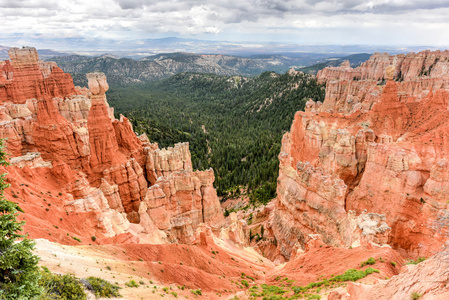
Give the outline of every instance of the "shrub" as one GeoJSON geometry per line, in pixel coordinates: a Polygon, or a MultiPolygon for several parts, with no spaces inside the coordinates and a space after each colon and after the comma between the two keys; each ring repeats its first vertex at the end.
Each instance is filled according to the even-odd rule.
{"type": "Polygon", "coordinates": [[[84,293],[83,286],[79,279],[72,274],[67,274],[63,275],[51,273],[47,268],[43,268],[39,282],[39,285],[44,288],[44,292],[39,299],[45,300],[49,299],[72,300],[86,300],[86,294],[84,293]]]}
{"type": "Polygon", "coordinates": [[[249,285],[248,281],[244,280],[241,280],[241,284],[247,288],[249,287],[249,285]]]}
{"type": "Polygon", "coordinates": [[[72,237],[73,239],[81,243],[81,240],[80,239],[76,237],[72,237]]]}
{"type": "Polygon", "coordinates": [[[130,280],[130,281],[125,283],[126,286],[131,287],[136,287],[140,286],[134,281],[136,280],[130,280]]]}
{"type": "Polygon", "coordinates": [[[406,263],[409,264],[413,264],[415,265],[420,263],[426,260],[426,258],[424,257],[417,257],[419,258],[415,260],[411,260],[406,263]]]}
{"type": "Polygon", "coordinates": [[[97,236],[92,236],[91,239],[94,243],[95,242],[97,238],[95,237],[97,236]]]}
{"type": "Polygon", "coordinates": [[[396,267],[397,264],[395,263],[397,262],[391,261],[391,265],[394,267],[396,267]]]}
{"type": "Polygon", "coordinates": [[[197,290],[191,290],[191,294],[192,293],[195,295],[200,295],[198,296],[202,295],[202,293],[200,289],[195,289],[197,290]]]}
{"type": "Polygon", "coordinates": [[[372,265],[376,263],[376,260],[374,258],[370,257],[368,260],[361,263],[360,267],[363,267],[367,265],[372,265]]]}
{"type": "Polygon", "coordinates": [[[105,297],[109,298],[114,297],[121,297],[120,293],[119,292],[120,287],[109,282],[103,279],[96,277],[90,277],[81,281],[83,282],[87,289],[91,290],[95,295],[97,297],[105,297]],[[87,282],[88,284],[85,283],[87,282]]]}
{"type": "Polygon", "coordinates": [[[410,299],[413,300],[417,300],[421,298],[422,296],[423,295],[416,292],[413,292],[411,295],[410,299]]]}

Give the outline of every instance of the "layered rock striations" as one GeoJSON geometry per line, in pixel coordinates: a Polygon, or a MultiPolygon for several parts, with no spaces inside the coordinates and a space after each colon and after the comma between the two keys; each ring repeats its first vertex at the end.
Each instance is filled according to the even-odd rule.
{"type": "Polygon", "coordinates": [[[331,110],[337,112],[350,113],[360,110],[366,111],[371,110],[373,104],[377,102],[387,79],[393,79],[397,84],[398,94],[402,102],[410,102],[420,100],[426,97],[429,91],[441,89],[449,90],[449,50],[432,52],[427,50],[419,53],[413,53],[391,56],[386,53],[375,53],[370,59],[354,69],[347,64],[343,64],[339,67],[329,67],[318,72],[317,80],[322,83],[326,83],[326,96],[323,109],[327,111],[331,110]]]}
{"type": "MultiPolygon", "coordinates": [[[[88,73],[88,89],[75,88],[70,75],[66,74],[52,62],[40,62],[35,48],[10,49],[10,61],[0,62],[0,137],[5,139],[12,166],[5,170],[13,176],[10,181],[18,184],[23,181],[17,188],[23,189],[25,194],[36,196],[36,190],[42,195],[53,193],[65,199],[54,207],[56,215],[82,214],[93,228],[85,229],[85,234],[108,238],[122,236],[108,241],[130,241],[130,235],[144,242],[165,242],[169,241],[192,242],[196,228],[202,223],[221,220],[222,214],[216,193],[213,187],[214,176],[212,170],[193,172],[188,144],[177,144],[174,148],[160,149],[145,136],[136,136],[129,121],[121,115],[120,120],[114,118],[113,109],[109,107],[105,94],[109,87],[103,73],[88,73]],[[153,235],[160,238],[156,239],[147,238],[153,235]]],[[[43,235],[37,227],[30,234],[43,235]]],[[[36,210],[36,220],[44,217],[36,210]]]]}
{"type": "Polygon", "coordinates": [[[276,206],[272,217],[270,230],[277,241],[278,254],[287,259],[297,250],[303,249],[312,234],[320,234],[326,244],[342,247],[356,246],[368,242],[391,245],[395,248],[406,250],[409,254],[426,256],[439,251],[447,244],[447,225],[439,221],[447,217],[448,210],[449,184],[447,173],[449,158],[449,74],[449,52],[434,52],[427,51],[416,54],[392,56],[377,53],[355,70],[344,64],[340,67],[323,69],[317,76],[319,81],[326,83],[326,96],[323,103],[307,102],[306,112],[297,112],[290,132],[284,135],[282,144],[276,206]]]}

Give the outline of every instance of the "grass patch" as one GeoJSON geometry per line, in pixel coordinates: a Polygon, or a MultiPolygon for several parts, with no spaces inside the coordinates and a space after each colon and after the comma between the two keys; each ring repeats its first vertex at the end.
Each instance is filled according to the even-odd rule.
{"type": "Polygon", "coordinates": [[[370,267],[365,270],[348,269],[344,274],[337,275],[327,279],[325,278],[320,281],[310,283],[306,286],[298,286],[290,287],[293,281],[285,278],[278,277],[274,279],[282,285],[282,287],[263,284],[260,287],[256,286],[249,288],[250,295],[253,299],[261,297],[266,300],[299,299],[321,299],[321,296],[317,294],[325,287],[333,287],[343,285],[344,282],[351,281],[356,281],[365,277],[373,273],[379,273],[379,270],[370,267]]]}
{"type": "Polygon", "coordinates": [[[407,262],[407,264],[411,264],[416,265],[426,260],[426,258],[424,257],[419,257],[415,260],[411,260],[407,262]]]}

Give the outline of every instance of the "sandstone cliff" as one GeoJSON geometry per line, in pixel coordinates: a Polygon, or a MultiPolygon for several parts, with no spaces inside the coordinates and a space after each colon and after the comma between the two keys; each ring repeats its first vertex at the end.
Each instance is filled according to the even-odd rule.
{"type": "Polygon", "coordinates": [[[284,134],[280,156],[280,168],[276,204],[272,217],[270,231],[277,241],[278,254],[287,259],[296,251],[304,248],[311,234],[320,234],[326,244],[342,247],[352,247],[365,243],[388,244],[398,249],[406,250],[409,255],[427,256],[442,250],[447,243],[447,226],[440,221],[448,214],[449,178],[446,171],[449,161],[449,74],[449,52],[433,52],[427,51],[416,54],[390,56],[386,54],[376,54],[356,69],[350,68],[348,64],[320,71],[317,76],[319,81],[326,83],[326,97],[323,103],[308,102],[305,112],[297,112],[290,133],[284,134]]]}
{"type": "MultiPolygon", "coordinates": [[[[41,201],[48,202],[52,211],[50,220],[59,217],[61,221],[71,215],[84,219],[78,223],[72,219],[70,231],[79,235],[104,237],[114,242],[132,239],[144,242],[164,242],[169,241],[192,242],[193,233],[201,223],[221,220],[222,214],[216,193],[213,187],[214,176],[211,170],[193,172],[188,144],[179,144],[172,148],[160,150],[156,144],[151,144],[145,136],[136,137],[129,121],[122,116],[119,121],[114,118],[113,109],[109,107],[105,94],[109,87],[103,73],[88,73],[88,89],[75,88],[70,75],[66,74],[52,62],[40,62],[35,48],[9,49],[10,61],[0,62],[0,137],[6,139],[7,152],[11,154],[10,159],[12,164],[7,170],[13,191],[8,197],[19,198],[28,209],[26,216],[33,219],[25,229],[30,231],[32,237],[47,237],[44,226],[39,224],[40,220],[45,223],[49,220],[48,213],[43,213],[41,201]],[[37,195],[46,195],[43,200],[37,195]]],[[[66,237],[52,237],[67,242],[66,237]]]]}

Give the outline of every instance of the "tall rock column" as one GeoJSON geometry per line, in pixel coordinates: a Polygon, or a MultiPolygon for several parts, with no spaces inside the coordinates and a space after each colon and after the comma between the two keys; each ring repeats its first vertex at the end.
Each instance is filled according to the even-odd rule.
{"type": "Polygon", "coordinates": [[[87,75],[89,88],[91,92],[91,107],[88,118],[88,123],[89,137],[91,148],[90,164],[94,171],[99,168],[103,168],[110,166],[114,163],[123,163],[126,159],[118,150],[118,144],[116,139],[115,132],[110,119],[105,94],[109,87],[106,81],[106,77],[104,73],[89,73],[87,75]]]}
{"type": "MultiPolygon", "coordinates": [[[[137,139],[132,131],[115,130],[111,118],[105,94],[109,87],[106,81],[106,76],[102,73],[89,73],[87,75],[89,88],[91,92],[91,106],[87,123],[89,132],[90,150],[91,148],[89,179],[94,186],[99,186],[104,178],[110,185],[117,184],[122,204],[129,220],[138,224],[139,220],[138,211],[140,202],[145,195],[147,187],[147,182],[143,174],[142,168],[134,158],[129,158],[124,154],[130,150],[119,146],[117,139],[116,132],[127,133],[135,136],[127,138],[119,134],[122,144],[127,144],[122,141],[137,139]]],[[[127,126],[116,124],[116,129],[127,126]]]]}

